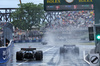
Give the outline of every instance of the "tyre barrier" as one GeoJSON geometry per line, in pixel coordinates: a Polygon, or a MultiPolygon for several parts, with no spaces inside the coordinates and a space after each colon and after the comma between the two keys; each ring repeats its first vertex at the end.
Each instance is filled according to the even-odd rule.
{"type": "Polygon", "coordinates": [[[37,42],[41,42],[43,40],[14,40],[14,43],[26,43],[37,42]]]}

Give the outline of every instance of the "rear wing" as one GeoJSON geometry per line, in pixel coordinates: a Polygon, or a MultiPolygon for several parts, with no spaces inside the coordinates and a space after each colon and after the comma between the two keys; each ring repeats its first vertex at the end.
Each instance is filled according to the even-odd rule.
{"type": "Polygon", "coordinates": [[[37,49],[35,48],[21,48],[21,50],[28,51],[32,51],[37,49]]]}
{"type": "Polygon", "coordinates": [[[62,46],[71,47],[75,47],[77,45],[64,45],[62,46]]]}

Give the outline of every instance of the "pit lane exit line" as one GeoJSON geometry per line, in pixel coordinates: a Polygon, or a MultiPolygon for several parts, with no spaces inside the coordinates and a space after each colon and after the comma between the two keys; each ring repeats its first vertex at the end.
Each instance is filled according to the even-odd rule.
{"type": "Polygon", "coordinates": [[[83,51],[84,61],[90,65],[90,61],[89,63],[86,59],[87,54],[85,57],[85,51],[83,51]]]}
{"type": "Polygon", "coordinates": [[[55,46],[52,47],[42,52],[44,53],[54,48],[55,46]]]}
{"type": "Polygon", "coordinates": [[[19,66],[26,62],[29,62],[27,61],[29,60],[25,61],[21,63],[17,64],[17,66],[19,66]]]}

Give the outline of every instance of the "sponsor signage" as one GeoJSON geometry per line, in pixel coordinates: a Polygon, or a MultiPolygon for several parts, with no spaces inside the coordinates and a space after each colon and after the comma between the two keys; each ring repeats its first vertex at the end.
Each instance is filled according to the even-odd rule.
{"type": "Polygon", "coordinates": [[[87,10],[92,9],[90,10],[94,9],[93,3],[94,5],[94,0],[44,0],[44,10],[47,11],[65,11],[78,10],[83,10],[81,9],[87,10]]]}
{"type": "Polygon", "coordinates": [[[94,10],[95,14],[95,24],[100,24],[100,0],[44,0],[44,10],[47,11],[72,11],[85,10],[94,10]]]}

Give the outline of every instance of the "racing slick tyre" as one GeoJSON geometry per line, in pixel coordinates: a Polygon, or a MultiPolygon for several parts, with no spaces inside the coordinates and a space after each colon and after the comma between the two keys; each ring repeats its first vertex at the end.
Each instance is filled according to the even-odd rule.
{"type": "Polygon", "coordinates": [[[60,47],[60,54],[64,53],[64,48],[62,47],[60,47]]]}
{"type": "Polygon", "coordinates": [[[79,55],[79,48],[77,47],[74,49],[75,53],[75,54],[79,55]]]}
{"type": "Polygon", "coordinates": [[[16,52],[16,60],[23,60],[23,53],[21,52],[16,52]]]}
{"type": "Polygon", "coordinates": [[[35,55],[36,60],[42,60],[43,58],[43,52],[41,51],[37,51],[35,55]]]}

